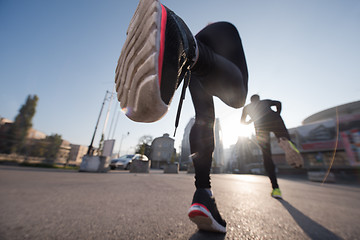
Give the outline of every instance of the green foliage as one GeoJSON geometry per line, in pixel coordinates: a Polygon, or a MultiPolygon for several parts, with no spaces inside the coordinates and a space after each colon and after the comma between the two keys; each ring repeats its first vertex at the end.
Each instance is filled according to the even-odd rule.
{"type": "Polygon", "coordinates": [[[180,155],[176,153],[176,149],[174,149],[174,150],[171,157],[170,162],[171,163],[173,164],[174,163],[178,160],[180,156],[178,156],[180,155]]]}
{"type": "Polygon", "coordinates": [[[48,159],[52,160],[56,159],[57,154],[59,151],[60,147],[62,143],[62,140],[61,135],[56,134],[52,134],[54,135],[48,136],[46,137],[45,141],[46,141],[48,145],[45,153],[45,157],[48,159]]]}
{"type": "Polygon", "coordinates": [[[98,147],[100,155],[102,155],[104,142],[104,134],[102,134],[101,137],[99,144],[99,149],[98,147]]]}
{"type": "Polygon", "coordinates": [[[20,109],[18,114],[16,117],[14,122],[10,128],[8,134],[9,138],[8,139],[8,153],[18,153],[22,154],[26,153],[26,138],[29,130],[32,126],[32,119],[36,111],[36,107],[38,99],[37,95],[33,96],[29,95],[24,105],[20,109]]]}
{"type": "Polygon", "coordinates": [[[52,134],[54,135],[48,136],[45,139],[35,140],[30,144],[29,143],[28,149],[29,149],[27,153],[28,156],[39,157],[44,157],[48,160],[55,160],[60,149],[63,139],[62,141],[61,135],[56,134],[52,134]]]}
{"type": "Polygon", "coordinates": [[[151,145],[152,141],[153,141],[153,137],[149,135],[146,135],[142,136],[139,140],[139,145],[145,144],[147,145],[151,145]]]}
{"type": "Polygon", "coordinates": [[[39,140],[34,140],[29,148],[28,154],[29,156],[40,157],[44,157],[47,150],[47,146],[48,146],[47,142],[43,139],[39,140]]]}
{"type": "Polygon", "coordinates": [[[71,170],[77,170],[80,168],[77,166],[59,166],[54,164],[42,163],[32,163],[22,162],[24,163],[20,163],[19,166],[30,167],[48,168],[64,169],[71,170]]]}
{"type": "Polygon", "coordinates": [[[144,155],[148,155],[145,153],[149,152],[146,150],[152,148],[148,145],[144,143],[142,144],[140,146],[140,143],[137,147],[135,153],[144,155]]]}
{"type": "Polygon", "coordinates": [[[136,148],[135,153],[137,153],[145,155],[148,157],[150,157],[151,148],[151,144],[153,139],[153,137],[149,135],[143,135],[139,140],[139,142],[136,148]]]}

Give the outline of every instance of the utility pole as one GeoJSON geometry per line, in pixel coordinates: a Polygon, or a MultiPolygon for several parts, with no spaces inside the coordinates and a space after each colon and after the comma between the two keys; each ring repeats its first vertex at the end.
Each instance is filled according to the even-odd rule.
{"type": "MultiPolygon", "coordinates": [[[[113,95],[114,95],[115,87],[114,87],[113,91],[111,93],[108,91],[106,92],[111,94],[110,97],[110,101],[107,112],[105,120],[105,123],[103,127],[102,134],[103,135],[104,135],[107,124],[109,117],[110,110],[112,105],[113,95]]],[[[109,135],[108,138],[109,140],[109,135]]]]}
{"type": "Polygon", "coordinates": [[[101,118],[101,116],[103,109],[107,96],[107,95],[109,92],[110,91],[106,91],[106,92],[101,108],[97,121],[94,132],[92,138],[91,142],[88,148],[87,155],[92,155],[93,153],[93,144],[96,133],[100,118],[101,118]]]}
{"type": "Polygon", "coordinates": [[[126,135],[124,134],[122,134],[122,137],[120,142],[119,153],[118,154],[120,158],[120,156],[122,144],[124,137],[128,136],[130,134],[128,131],[126,135]]]}

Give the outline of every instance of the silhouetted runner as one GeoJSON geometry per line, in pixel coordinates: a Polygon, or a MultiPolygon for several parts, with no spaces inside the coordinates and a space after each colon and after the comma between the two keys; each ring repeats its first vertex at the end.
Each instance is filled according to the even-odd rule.
{"type": "Polygon", "coordinates": [[[258,143],[262,151],[264,166],[266,171],[270,179],[273,189],[270,195],[276,198],[283,198],[278,184],[274,165],[271,154],[270,132],[274,133],[278,140],[280,147],[284,150],[286,159],[291,166],[296,167],[302,167],[303,163],[302,157],[297,149],[291,141],[290,136],[283,120],[280,115],[281,111],[281,102],[267,99],[261,101],[259,95],[255,95],[251,96],[251,103],[244,107],[241,118],[241,123],[246,124],[254,123],[258,143]],[[272,111],[272,106],[276,106],[276,111],[272,111]],[[251,116],[249,120],[246,120],[247,116],[251,116]]]}

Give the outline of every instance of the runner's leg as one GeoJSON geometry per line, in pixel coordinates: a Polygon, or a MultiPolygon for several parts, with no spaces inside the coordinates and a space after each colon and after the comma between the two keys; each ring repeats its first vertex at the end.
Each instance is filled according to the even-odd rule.
{"type": "Polygon", "coordinates": [[[212,96],[216,96],[230,106],[237,108],[244,105],[247,93],[248,73],[243,49],[240,37],[236,29],[232,24],[225,22],[218,22],[207,26],[196,35],[199,52],[199,57],[196,64],[192,69],[192,75],[189,86],[196,114],[195,119],[195,123],[191,130],[190,139],[191,152],[193,157],[195,170],[196,187],[210,187],[210,173],[212,156],[214,149],[214,134],[213,130],[215,118],[214,107],[212,96]]]}
{"type": "Polygon", "coordinates": [[[211,95],[219,97],[224,103],[232,107],[237,108],[242,107],[245,103],[248,87],[248,72],[244,53],[241,40],[237,30],[232,24],[225,22],[219,22],[208,25],[195,36],[197,40],[199,52],[199,56],[196,64],[192,70],[193,75],[199,76],[197,77],[206,92],[211,95]]]}
{"type": "Polygon", "coordinates": [[[268,175],[269,178],[273,189],[275,188],[279,188],[277,181],[277,178],[275,170],[275,166],[272,159],[271,154],[270,133],[270,132],[264,129],[258,128],[256,129],[257,139],[263,155],[263,161],[265,170],[268,175]]]}
{"type": "Polygon", "coordinates": [[[215,118],[214,108],[213,97],[206,92],[205,91],[196,77],[192,77],[189,88],[191,95],[195,111],[195,122],[191,130],[190,135],[190,145],[192,157],[193,162],[195,170],[195,186],[198,188],[210,188],[210,172],[214,147],[214,132],[213,130],[215,118]]]}
{"type": "Polygon", "coordinates": [[[282,137],[288,139],[290,142],[291,140],[291,139],[288,131],[286,127],[284,122],[280,116],[278,118],[274,118],[271,122],[272,122],[272,127],[271,125],[272,131],[272,133],[273,131],[275,135],[279,140],[282,137]]]}

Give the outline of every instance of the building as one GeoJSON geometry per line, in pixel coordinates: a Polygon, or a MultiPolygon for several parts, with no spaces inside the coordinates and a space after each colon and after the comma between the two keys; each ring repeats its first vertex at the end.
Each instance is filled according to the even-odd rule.
{"type": "MultiPolygon", "coordinates": [[[[314,114],[306,118],[301,126],[289,130],[292,139],[295,143],[303,156],[306,169],[325,170],[331,165],[332,170],[345,170],[360,166],[360,101],[358,101],[331,108],[325,110],[314,114]]],[[[279,168],[290,168],[286,163],[285,157],[283,151],[278,145],[275,136],[272,136],[272,141],[271,146],[274,161],[279,168]]]]}
{"type": "MultiPolygon", "coordinates": [[[[326,170],[331,166],[332,171],[356,171],[360,166],[360,101],[356,101],[351,103],[340,105],[314,114],[304,119],[301,126],[289,129],[290,138],[296,145],[300,151],[304,159],[304,166],[303,170],[294,169],[287,164],[283,150],[279,147],[277,138],[271,132],[271,148],[273,161],[280,172],[284,172],[301,173],[307,170],[326,170]]],[[[263,165],[262,154],[255,137],[251,138],[239,138],[238,142],[230,148],[226,165],[227,172],[254,173],[260,173],[264,172],[263,165]]]]}
{"type": "Polygon", "coordinates": [[[27,138],[30,139],[45,139],[47,135],[44,133],[35,129],[31,128],[30,128],[28,132],[27,138]]]}
{"type": "Polygon", "coordinates": [[[195,121],[195,119],[193,118],[191,118],[185,128],[184,131],[181,147],[180,166],[180,167],[184,167],[186,169],[188,164],[190,163],[191,165],[192,161],[190,158],[191,153],[190,148],[190,146],[189,137],[191,129],[195,121]]]}
{"type": "MultiPolygon", "coordinates": [[[[10,130],[13,123],[14,122],[10,120],[5,118],[0,118],[0,152],[6,152],[7,147],[9,143],[9,139],[11,139],[9,135],[9,130],[10,130]]],[[[28,143],[35,142],[38,140],[44,139],[46,138],[46,134],[33,128],[31,128],[28,130],[27,137],[26,136],[27,140],[28,143]]]]}
{"type": "Polygon", "coordinates": [[[0,126],[4,125],[8,123],[12,123],[13,121],[10,120],[5,118],[0,118],[0,126]]]}
{"type": "Polygon", "coordinates": [[[68,163],[69,159],[69,155],[71,150],[71,145],[69,141],[64,140],[63,139],[59,149],[58,153],[56,154],[55,163],[61,164],[65,164],[68,163]]]}
{"type": "MultiPolygon", "coordinates": [[[[28,130],[27,137],[29,139],[45,139],[47,135],[44,133],[35,129],[31,128],[28,130]]],[[[5,118],[0,118],[0,134],[6,134],[10,127],[13,123],[14,122],[10,120],[5,118]]]]}
{"type": "Polygon", "coordinates": [[[261,149],[258,146],[257,141],[255,136],[249,137],[251,138],[245,137],[239,137],[237,143],[230,148],[230,154],[228,163],[226,168],[228,172],[241,173],[264,173],[263,161],[261,153],[261,149]]]}
{"type": "Polygon", "coordinates": [[[74,165],[78,166],[80,165],[82,161],[82,157],[87,154],[88,146],[79,145],[75,144],[70,144],[71,149],[69,153],[69,160],[68,164],[70,165],[74,165]]]}
{"type": "MultiPolygon", "coordinates": [[[[224,154],[222,138],[222,134],[221,127],[219,119],[216,119],[214,128],[215,146],[213,157],[213,167],[220,167],[220,171],[223,171],[225,167],[224,160],[224,154]]],[[[189,122],[185,128],[182,142],[181,151],[181,158],[180,164],[181,166],[186,165],[192,164],[192,161],[190,157],[191,152],[190,151],[190,146],[189,137],[191,129],[196,119],[192,118],[191,118],[189,122]]]]}
{"type": "Polygon", "coordinates": [[[213,166],[218,167],[220,167],[221,171],[224,171],[225,164],[224,161],[224,155],[222,131],[220,121],[217,117],[217,119],[215,119],[214,133],[215,141],[215,145],[213,157],[213,166]]]}
{"type": "Polygon", "coordinates": [[[329,119],[336,119],[337,116],[341,117],[342,116],[356,115],[360,114],[360,101],[356,101],[354,102],[353,102],[341,105],[321,111],[310,116],[303,120],[302,124],[304,125],[321,121],[329,119]]]}
{"type": "Polygon", "coordinates": [[[176,151],[174,147],[174,139],[170,138],[168,134],[163,134],[163,136],[161,137],[156,138],[152,141],[151,148],[150,158],[151,160],[151,167],[154,168],[163,168],[164,165],[171,162],[171,159],[176,157],[176,151]]]}
{"type": "MultiPolygon", "coordinates": [[[[56,155],[54,159],[45,159],[43,155],[44,155],[43,148],[47,146],[46,140],[47,136],[46,134],[33,128],[29,128],[27,135],[26,144],[28,149],[26,154],[26,158],[29,159],[29,156],[34,156],[38,157],[41,151],[41,156],[35,161],[43,161],[39,159],[43,158],[44,162],[54,163],[61,164],[66,164],[69,160],[69,155],[71,147],[69,142],[65,140],[62,140],[59,150],[56,155]]],[[[13,121],[4,118],[0,118],[0,152],[6,152],[7,147],[9,139],[8,133],[13,123],[13,121]]],[[[21,159],[20,155],[18,158],[21,159]]]]}

